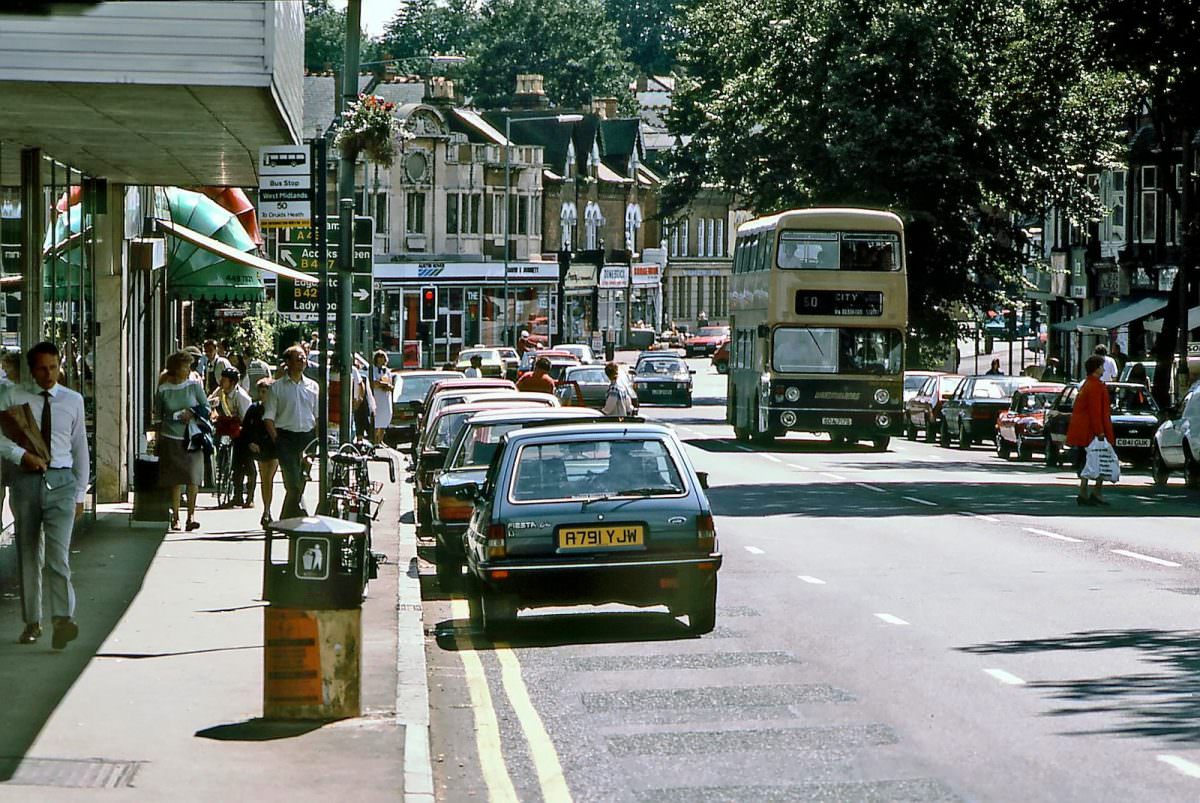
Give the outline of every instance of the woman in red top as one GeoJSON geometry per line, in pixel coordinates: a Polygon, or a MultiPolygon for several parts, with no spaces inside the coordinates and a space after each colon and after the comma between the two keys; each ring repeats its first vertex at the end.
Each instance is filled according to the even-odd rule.
{"type": "MultiPolygon", "coordinates": [[[[1103,356],[1093,355],[1085,363],[1086,378],[1076,397],[1068,427],[1066,444],[1085,450],[1097,436],[1111,444],[1115,444],[1111,415],[1111,402],[1106,384],[1100,379],[1105,367],[1103,356]]],[[[1088,479],[1081,477],[1077,505],[1106,506],[1110,504],[1101,497],[1102,479],[1096,478],[1093,494],[1088,495],[1088,479]]],[[[1086,461],[1080,461],[1081,469],[1086,461]]]]}

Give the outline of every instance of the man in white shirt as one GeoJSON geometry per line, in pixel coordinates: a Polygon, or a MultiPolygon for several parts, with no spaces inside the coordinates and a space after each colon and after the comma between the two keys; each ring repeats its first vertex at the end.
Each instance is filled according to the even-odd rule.
{"type": "Polygon", "coordinates": [[[219,380],[224,370],[232,368],[232,364],[223,354],[216,340],[207,338],[204,342],[204,350],[207,361],[205,369],[205,392],[209,394],[214,393],[219,384],[219,380]]]}
{"type": "Polygon", "coordinates": [[[41,636],[43,576],[45,571],[53,626],[52,648],[60,650],[79,635],[73,617],[76,603],[69,564],[69,552],[74,523],[82,513],[90,478],[90,461],[86,436],[84,403],[81,394],[57,384],[61,368],[60,353],[53,343],[41,342],[32,347],[25,355],[33,385],[16,387],[11,393],[11,406],[27,404],[49,449],[49,463],[0,434],[0,455],[9,465],[16,538],[20,560],[23,616],[26,626],[18,641],[23,644],[34,644],[41,636]]]}
{"type": "Polygon", "coordinates": [[[464,377],[469,378],[482,378],[482,355],[476,353],[470,357],[470,366],[464,372],[464,377]]]}
{"type": "Polygon", "coordinates": [[[621,381],[619,366],[614,362],[608,362],[605,367],[605,372],[610,382],[602,412],[605,416],[616,417],[628,417],[633,415],[633,409],[632,400],[627,386],[621,381]]]}
{"type": "Polygon", "coordinates": [[[1113,357],[1109,356],[1107,347],[1102,344],[1095,346],[1094,354],[1103,358],[1104,365],[1100,380],[1105,383],[1117,381],[1119,370],[1118,365],[1113,357]]]}
{"type": "MultiPolygon", "coordinates": [[[[264,404],[264,425],[277,448],[280,468],[286,493],[280,518],[288,518],[307,515],[303,507],[303,494],[307,478],[302,462],[304,448],[315,438],[319,390],[318,383],[304,374],[308,359],[300,346],[291,346],[283,353],[287,370],[284,376],[272,384],[264,404]]],[[[270,511],[264,517],[269,521],[270,511]]]]}

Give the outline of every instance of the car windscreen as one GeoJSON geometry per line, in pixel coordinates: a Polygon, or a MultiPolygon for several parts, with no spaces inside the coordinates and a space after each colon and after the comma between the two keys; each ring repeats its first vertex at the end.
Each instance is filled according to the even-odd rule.
{"type": "Polygon", "coordinates": [[[857,271],[887,271],[898,270],[900,266],[899,236],[893,233],[808,231],[781,231],[777,256],[779,268],[786,269],[846,270],[857,271]]]}
{"type": "Polygon", "coordinates": [[[449,463],[449,468],[460,468],[483,467],[490,464],[498,447],[500,440],[504,435],[521,427],[521,422],[469,425],[462,434],[449,463]]]}
{"type": "Polygon", "coordinates": [[[986,378],[976,379],[970,398],[984,400],[1001,400],[1010,399],[1015,390],[1023,384],[1016,378],[996,379],[986,378]]]}
{"type": "Polygon", "coordinates": [[[432,384],[444,377],[432,376],[405,377],[401,375],[395,375],[396,380],[393,396],[393,402],[405,403],[415,400],[423,400],[432,384]]]}
{"type": "Polygon", "coordinates": [[[682,361],[677,360],[653,359],[643,361],[637,366],[636,373],[639,376],[656,376],[671,375],[679,373],[684,373],[688,370],[682,361]]]}
{"type": "Polygon", "coordinates": [[[774,330],[772,344],[772,359],[775,370],[786,373],[852,374],[899,374],[903,369],[903,337],[899,330],[883,329],[791,327],[779,327],[774,330]]]}
{"type": "Polygon", "coordinates": [[[601,368],[590,368],[579,370],[571,370],[566,375],[567,381],[573,381],[586,384],[608,384],[608,380],[604,370],[601,368]]]}
{"type": "Polygon", "coordinates": [[[1111,410],[1113,414],[1156,415],[1159,409],[1156,403],[1148,391],[1138,388],[1110,388],[1111,410]]]}
{"type": "Polygon", "coordinates": [[[1049,407],[1058,394],[1058,391],[1041,392],[1018,394],[1017,399],[1016,410],[1019,412],[1030,413],[1045,409],[1049,407]]]}
{"type": "Polygon", "coordinates": [[[913,375],[911,376],[906,376],[903,381],[903,389],[910,391],[919,391],[926,383],[930,378],[923,375],[913,375]]]}
{"type": "Polygon", "coordinates": [[[554,442],[521,446],[516,458],[509,495],[513,502],[529,502],[594,498],[598,496],[677,496],[686,493],[680,471],[666,445],[661,440],[643,439],[601,439],[589,441],[554,442]]]}

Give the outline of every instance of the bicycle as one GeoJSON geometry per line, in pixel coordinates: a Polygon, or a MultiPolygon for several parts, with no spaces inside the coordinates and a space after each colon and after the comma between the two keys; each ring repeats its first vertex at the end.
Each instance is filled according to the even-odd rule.
{"type": "Polygon", "coordinates": [[[234,497],[233,457],[234,448],[232,436],[224,434],[219,436],[215,457],[215,472],[214,483],[218,506],[224,508],[231,505],[234,497]]]}

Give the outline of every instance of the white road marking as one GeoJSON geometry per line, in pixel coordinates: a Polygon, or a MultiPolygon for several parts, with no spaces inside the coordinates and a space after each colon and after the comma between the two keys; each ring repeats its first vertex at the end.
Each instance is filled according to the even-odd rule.
{"type": "Polygon", "coordinates": [[[768,460],[778,463],[784,463],[781,459],[773,455],[764,453],[760,455],[762,457],[768,460]]]}
{"type": "Polygon", "coordinates": [[[826,584],[826,582],[815,577],[804,575],[799,575],[798,578],[807,583],[812,584],[821,585],[826,584]]]}
{"type": "Polygon", "coordinates": [[[903,496],[902,498],[906,500],[928,506],[938,506],[938,504],[934,502],[915,497],[903,496]]]}
{"type": "Polygon", "coordinates": [[[1075,543],[1081,542],[1081,539],[1058,534],[1053,532],[1037,528],[1027,527],[1023,527],[1024,531],[1040,536],[1068,542],[1075,543]]]}
{"type": "Polygon", "coordinates": [[[1177,756],[1166,754],[1161,754],[1156,756],[1157,760],[1170,766],[1182,773],[1193,778],[1200,778],[1200,765],[1193,762],[1177,756]]]}
{"type": "Polygon", "coordinates": [[[1004,684],[1016,686],[1025,685],[1024,680],[1002,669],[989,668],[982,671],[1004,684]]]}
{"type": "Polygon", "coordinates": [[[833,473],[827,472],[820,472],[822,476],[832,479],[836,481],[846,481],[845,477],[833,473]]]}
{"type": "Polygon", "coordinates": [[[808,467],[796,464],[790,463],[785,464],[790,468],[797,470],[804,471],[809,471],[812,470],[808,467]]]}
{"type": "Polygon", "coordinates": [[[765,553],[762,549],[752,546],[746,546],[745,549],[752,554],[760,555],[765,553]]]}
{"type": "Polygon", "coordinates": [[[991,523],[998,523],[999,520],[993,517],[964,510],[963,515],[969,516],[975,518],[991,523]]]}
{"type": "Polygon", "coordinates": [[[1145,561],[1167,567],[1180,567],[1181,564],[1171,561],[1158,558],[1127,550],[1117,549],[1113,549],[1113,553],[1145,561]]]}
{"type": "Polygon", "coordinates": [[[743,444],[735,443],[732,445],[736,448],[746,452],[753,452],[754,450],[753,448],[743,444]]]}
{"type": "Polygon", "coordinates": [[[894,625],[909,625],[909,622],[888,613],[876,613],[875,616],[885,622],[894,625]]]}
{"type": "Polygon", "coordinates": [[[1136,495],[1132,498],[1145,502],[1153,502],[1158,501],[1154,498],[1145,496],[1136,495]]]}
{"type": "Polygon", "coordinates": [[[859,487],[879,493],[886,493],[885,489],[866,483],[859,482],[854,483],[859,487]]]}
{"type": "Polygon", "coordinates": [[[494,651],[501,665],[503,686],[527,740],[544,800],[559,803],[570,803],[572,799],[557,752],[540,717],[531,701],[527,687],[523,680],[519,662],[507,643],[495,642],[494,651]]]}

